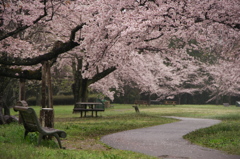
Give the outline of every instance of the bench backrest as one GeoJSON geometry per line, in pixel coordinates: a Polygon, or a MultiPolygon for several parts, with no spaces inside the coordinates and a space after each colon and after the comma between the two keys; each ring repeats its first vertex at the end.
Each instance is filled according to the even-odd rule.
{"type": "Polygon", "coordinates": [[[19,111],[19,113],[22,119],[24,127],[26,127],[24,128],[30,132],[41,131],[41,127],[39,121],[35,112],[33,108],[29,107],[15,106],[14,109],[15,111],[19,111]]]}

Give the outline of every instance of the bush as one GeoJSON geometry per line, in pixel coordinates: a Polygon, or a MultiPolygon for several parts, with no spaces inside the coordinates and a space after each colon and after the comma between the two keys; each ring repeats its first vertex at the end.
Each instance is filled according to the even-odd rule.
{"type": "MultiPolygon", "coordinates": [[[[58,95],[60,96],[53,96],[53,105],[74,105],[74,97],[72,95],[66,96],[62,95],[58,95]]],[[[28,105],[34,106],[35,104],[36,106],[36,97],[32,97],[27,100],[28,105]]]]}

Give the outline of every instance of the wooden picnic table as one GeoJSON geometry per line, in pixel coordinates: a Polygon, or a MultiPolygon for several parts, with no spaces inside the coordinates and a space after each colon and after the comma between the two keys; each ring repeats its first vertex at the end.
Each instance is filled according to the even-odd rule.
{"type": "Polygon", "coordinates": [[[76,103],[74,107],[73,112],[80,112],[81,118],[83,115],[83,111],[84,113],[84,117],[86,117],[86,113],[89,111],[90,111],[93,113],[91,114],[92,116],[93,117],[95,111],[95,115],[97,118],[97,112],[100,111],[104,111],[105,109],[103,104],[99,102],[79,102],[77,103],[76,103]]]}

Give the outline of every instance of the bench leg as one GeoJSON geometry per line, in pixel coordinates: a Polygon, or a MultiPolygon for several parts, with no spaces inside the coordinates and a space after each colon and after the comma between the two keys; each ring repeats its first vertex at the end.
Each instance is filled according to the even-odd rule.
{"type": "Polygon", "coordinates": [[[95,111],[96,118],[98,116],[97,113],[97,111],[95,111]]]}
{"type": "Polygon", "coordinates": [[[82,111],[80,111],[80,114],[82,118],[82,111]]]}
{"type": "Polygon", "coordinates": [[[43,136],[40,132],[39,135],[38,142],[37,146],[39,146],[43,138],[43,136]]]}
{"type": "Polygon", "coordinates": [[[61,141],[59,135],[56,133],[52,134],[54,135],[58,142],[60,148],[62,148],[61,141]]]}
{"type": "MultiPolygon", "coordinates": [[[[59,147],[62,148],[63,148],[61,144],[61,141],[59,135],[56,133],[54,133],[53,136],[57,139],[59,147]]],[[[42,140],[44,136],[44,134],[43,136],[40,132],[39,134],[38,142],[37,146],[39,146],[40,145],[42,140]]]]}
{"type": "Polygon", "coordinates": [[[25,140],[26,138],[27,134],[28,136],[28,131],[26,130],[25,129],[24,138],[25,140]]]}

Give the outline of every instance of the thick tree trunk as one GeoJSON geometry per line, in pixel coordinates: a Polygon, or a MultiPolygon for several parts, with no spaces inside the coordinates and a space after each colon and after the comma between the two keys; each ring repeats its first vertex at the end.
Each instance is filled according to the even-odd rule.
{"type": "Polygon", "coordinates": [[[75,78],[75,82],[72,86],[74,97],[74,101],[75,103],[80,102],[87,102],[88,100],[88,79],[83,79],[75,78]]]}
{"type": "Polygon", "coordinates": [[[81,97],[81,101],[83,102],[87,102],[88,100],[88,85],[89,87],[88,83],[88,79],[83,79],[81,85],[81,92],[80,93],[81,97]]]}
{"type": "Polygon", "coordinates": [[[25,91],[26,93],[25,84],[26,80],[24,79],[20,79],[19,82],[19,99],[20,101],[25,100],[26,100],[26,98],[25,91]]]}
{"type": "Polygon", "coordinates": [[[76,103],[81,101],[80,98],[81,100],[80,90],[81,86],[81,82],[82,78],[81,74],[82,60],[77,59],[75,62],[75,59],[73,59],[72,62],[72,66],[74,78],[74,83],[72,85],[72,89],[74,97],[74,102],[76,103]]]}
{"type": "Polygon", "coordinates": [[[88,87],[92,84],[100,80],[105,77],[117,69],[114,67],[109,68],[98,73],[90,79],[91,78],[84,78],[83,80],[82,73],[82,68],[83,60],[81,59],[77,59],[73,58],[72,61],[72,67],[74,78],[74,84],[72,85],[72,89],[74,96],[74,101],[75,103],[80,102],[87,102],[88,100],[88,87]]]}
{"type": "Polygon", "coordinates": [[[45,61],[42,65],[42,110],[40,110],[40,121],[42,126],[44,127],[48,127],[53,128],[54,126],[54,115],[52,99],[52,93],[51,88],[52,90],[51,83],[51,75],[50,71],[51,67],[49,63],[50,62],[45,61]]]}

